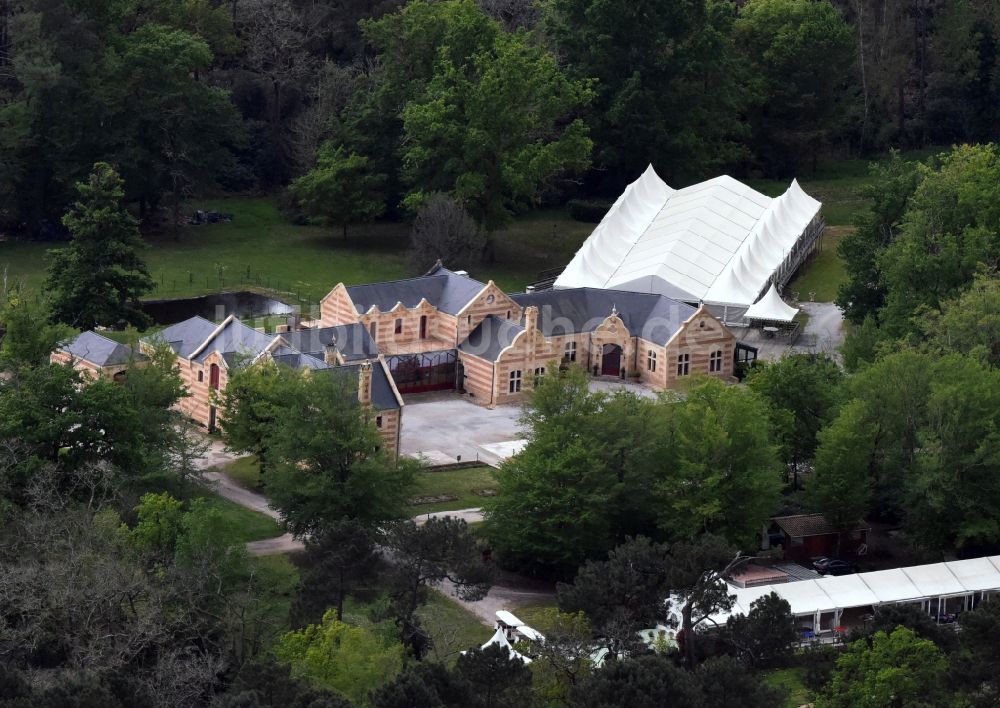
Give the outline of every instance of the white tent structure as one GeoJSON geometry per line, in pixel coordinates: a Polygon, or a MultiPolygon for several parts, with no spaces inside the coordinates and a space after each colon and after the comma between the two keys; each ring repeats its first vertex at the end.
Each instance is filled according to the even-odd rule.
{"type": "Polygon", "coordinates": [[[803,627],[817,635],[834,631],[848,611],[862,609],[867,611],[883,604],[919,604],[926,612],[939,617],[943,614],[972,609],[988,595],[1000,592],[1000,555],[980,558],[931,564],[849,575],[746,588],[731,588],[735,603],[730,611],[713,615],[708,626],[724,624],[730,615],[748,613],[754,601],[772,592],[786,600],[803,627]]]}
{"type": "Polygon", "coordinates": [[[812,249],[824,226],[819,216],[821,203],[806,194],[794,180],[786,192],[777,198],[768,197],[726,175],[678,190],[667,187],[650,165],[640,178],[628,186],[554,283],[555,288],[585,287],[655,293],[692,303],[704,302],[730,322],[740,319],[745,309],[757,301],[773,282],[783,286],[812,249]]]}
{"type": "Polygon", "coordinates": [[[791,322],[797,313],[798,309],[786,304],[778,293],[776,284],[772,283],[766,294],[748,308],[743,317],[749,320],[754,319],[770,321],[791,322]]]}
{"type": "Polygon", "coordinates": [[[507,648],[511,657],[519,659],[525,664],[530,664],[532,660],[528,657],[514,650],[507,638],[503,628],[498,627],[492,637],[480,647],[484,649],[492,645],[498,645],[507,648]]]}

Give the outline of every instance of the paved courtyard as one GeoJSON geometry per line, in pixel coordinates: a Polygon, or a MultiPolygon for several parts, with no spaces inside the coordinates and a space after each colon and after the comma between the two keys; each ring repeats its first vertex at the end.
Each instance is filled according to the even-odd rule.
{"type": "MultiPolygon", "coordinates": [[[[455,393],[439,393],[406,396],[401,435],[401,455],[422,455],[430,464],[444,464],[457,461],[460,455],[462,461],[479,460],[491,465],[497,461],[497,451],[512,447],[501,443],[510,443],[524,438],[518,421],[522,411],[521,405],[503,405],[491,410],[477,405],[455,393]]],[[[598,379],[591,381],[590,390],[612,390],[624,388],[645,396],[656,396],[655,390],[637,384],[598,379]]]]}
{"type": "Polygon", "coordinates": [[[492,410],[476,405],[454,393],[436,393],[407,396],[402,421],[400,453],[407,455],[422,454],[429,462],[439,464],[456,461],[460,455],[462,461],[482,459],[489,454],[480,445],[519,440],[522,436],[518,419],[521,414],[521,407],[517,405],[499,406],[492,410]]]}
{"type": "Polygon", "coordinates": [[[823,352],[829,354],[839,361],[840,355],[838,350],[846,336],[842,311],[834,303],[802,302],[797,305],[809,315],[809,320],[794,346],[789,348],[787,341],[780,338],[765,338],[760,329],[732,328],[740,342],[758,348],[759,357],[764,360],[777,360],[788,351],[799,352],[823,352]]]}

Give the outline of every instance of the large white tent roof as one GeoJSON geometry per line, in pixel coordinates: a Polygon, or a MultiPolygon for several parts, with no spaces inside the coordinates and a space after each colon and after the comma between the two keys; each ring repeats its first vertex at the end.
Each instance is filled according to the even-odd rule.
{"type": "Polygon", "coordinates": [[[803,192],[795,180],[783,195],[772,199],[726,175],[678,190],[666,186],[650,165],[640,178],[628,186],[556,281],[555,288],[587,287],[652,292],[683,300],[748,306],[756,301],[773,273],[778,268],[820,209],[820,203],[803,192]]]}
{"type": "Polygon", "coordinates": [[[754,601],[772,592],[789,602],[793,615],[804,615],[888,603],[911,602],[932,598],[986,591],[1000,591],[1000,555],[981,558],[931,564],[834,577],[830,576],[812,580],[733,589],[734,604],[730,612],[717,614],[710,618],[714,623],[723,624],[730,615],[746,614],[754,601]]]}

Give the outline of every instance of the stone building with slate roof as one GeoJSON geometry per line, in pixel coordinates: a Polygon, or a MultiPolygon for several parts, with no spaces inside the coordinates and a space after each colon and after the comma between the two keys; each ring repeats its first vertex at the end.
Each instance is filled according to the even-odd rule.
{"type": "Polygon", "coordinates": [[[474,402],[489,406],[518,401],[550,367],[576,362],[595,376],[636,379],[655,388],[673,388],[689,376],[701,373],[734,382],[735,336],[704,307],[697,308],[662,295],[584,288],[507,295],[492,282],[482,283],[461,272],[450,271],[439,264],[422,277],[358,286],[337,285],[322,301],[320,323],[326,327],[354,324],[364,327],[386,358],[399,390],[404,393],[457,389],[468,394],[474,402]]]}
{"type": "Polygon", "coordinates": [[[69,363],[93,376],[118,374],[136,361],[146,359],[145,353],[158,343],[166,343],[177,356],[178,369],[187,393],[177,406],[188,417],[210,429],[215,427],[221,415],[215,404],[215,392],[223,390],[233,368],[265,361],[315,372],[319,375],[343,375],[355,382],[359,401],[378,429],[386,446],[394,455],[398,454],[403,402],[385,362],[365,328],[357,324],[315,329],[290,333],[266,334],[250,327],[231,316],[218,325],[201,317],[190,318],[140,340],[138,353],[95,332],[85,332],[52,354],[53,363],[69,363]]]}
{"type": "Polygon", "coordinates": [[[349,376],[356,381],[359,400],[372,417],[388,449],[398,455],[403,403],[384,360],[365,329],[356,324],[274,334],[266,334],[251,328],[231,316],[218,325],[197,316],[167,328],[142,340],[141,346],[150,347],[156,342],[166,342],[177,355],[182,380],[189,392],[179,405],[186,415],[211,429],[215,427],[219,414],[214,403],[214,392],[224,389],[232,368],[267,360],[298,369],[349,376]]]}
{"type": "Polygon", "coordinates": [[[115,377],[123,375],[129,367],[144,360],[144,356],[134,351],[131,347],[114,341],[96,332],[88,331],[81,334],[52,353],[49,361],[58,364],[71,364],[74,368],[88,376],[95,377],[103,375],[115,377]]]}

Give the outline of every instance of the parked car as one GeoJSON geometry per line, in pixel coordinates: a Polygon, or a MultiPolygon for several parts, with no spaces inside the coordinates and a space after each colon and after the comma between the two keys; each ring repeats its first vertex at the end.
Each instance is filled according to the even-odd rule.
{"type": "Polygon", "coordinates": [[[819,573],[825,575],[834,575],[836,576],[850,574],[856,572],[856,566],[848,561],[837,559],[824,557],[818,559],[813,562],[813,568],[819,573]]]}

